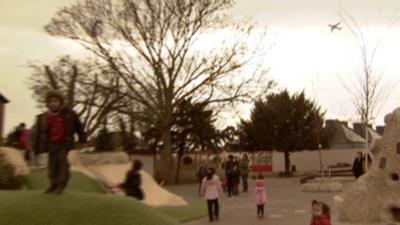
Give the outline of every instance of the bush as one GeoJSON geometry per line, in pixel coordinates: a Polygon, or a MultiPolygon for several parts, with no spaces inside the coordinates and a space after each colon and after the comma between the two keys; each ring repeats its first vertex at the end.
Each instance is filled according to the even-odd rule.
{"type": "Polygon", "coordinates": [[[98,136],[96,137],[95,146],[95,151],[110,151],[115,150],[115,147],[113,143],[112,134],[106,129],[108,128],[102,128],[99,132],[98,136]]]}
{"type": "Polygon", "coordinates": [[[4,160],[4,156],[0,154],[0,190],[12,190],[21,189],[23,186],[25,179],[25,177],[20,175],[16,176],[15,174],[15,170],[13,166],[9,164],[4,160]]]}
{"type": "Polygon", "coordinates": [[[193,162],[193,161],[192,157],[189,156],[185,156],[183,159],[183,164],[187,166],[191,165],[193,162]]]}
{"type": "Polygon", "coordinates": [[[218,156],[216,156],[212,158],[211,161],[213,164],[218,164],[222,162],[222,159],[218,156]]]}

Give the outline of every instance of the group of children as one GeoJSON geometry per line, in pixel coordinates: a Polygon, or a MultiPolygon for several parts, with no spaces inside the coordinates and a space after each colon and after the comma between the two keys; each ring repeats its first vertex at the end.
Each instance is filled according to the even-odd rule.
{"type": "MultiPolygon", "coordinates": [[[[219,198],[223,193],[221,182],[219,178],[215,173],[215,169],[211,168],[208,168],[206,177],[202,180],[201,191],[207,202],[208,211],[209,217],[209,222],[219,221],[219,198]]],[[[312,214],[311,225],[331,225],[330,218],[330,210],[329,206],[322,202],[313,199],[312,204],[312,214]]],[[[255,182],[255,203],[257,211],[257,218],[261,219],[264,218],[264,208],[267,201],[267,196],[265,186],[264,178],[262,174],[259,174],[255,182]]]]}

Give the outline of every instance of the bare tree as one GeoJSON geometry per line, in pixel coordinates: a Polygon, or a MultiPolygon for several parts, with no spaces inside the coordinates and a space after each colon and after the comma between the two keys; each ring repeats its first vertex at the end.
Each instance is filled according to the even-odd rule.
{"type": "Polygon", "coordinates": [[[75,110],[82,119],[86,131],[88,136],[94,133],[99,127],[106,117],[117,112],[119,108],[125,107],[122,94],[117,93],[119,84],[118,77],[104,66],[101,69],[98,64],[88,61],[82,61],[74,60],[68,56],[62,56],[51,65],[45,65],[38,63],[29,65],[32,70],[32,74],[29,78],[29,86],[33,93],[34,98],[38,101],[40,107],[44,107],[45,97],[48,90],[53,89],[61,90],[66,96],[66,106],[75,110]]]}
{"type": "MultiPolygon", "coordinates": [[[[371,44],[369,38],[363,28],[353,16],[346,12],[345,11],[341,19],[356,41],[359,60],[360,63],[355,74],[341,78],[344,89],[348,97],[351,101],[357,113],[360,117],[360,121],[364,124],[365,134],[365,154],[368,154],[369,135],[368,128],[377,116],[379,113],[394,87],[394,82],[390,83],[384,79],[384,73],[378,69],[375,62],[377,52],[383,40],[385,33],[382,34],[377,41],[371,44]]],[[[388,30],[392,28],[398,17],[393,17],[388,25],[388,30]]],[[[367,163],[365,163],[366,167],[367,170],[367,163]]]]}
{"type": "Polygon", "coordinates": [[[123,83],[125,95],[131,100],[140,104],[146,113],[137,113],[136,118],[149,123],[160,122],[157,127],[160,131],[163,142],[162,156],[164,168],[159,175],[160,179],[172,180],[169,172],[172,167],[172,156],[171,129],[173,118],[173,111],[182,100],[191,97],[194,102],[205,102],[209,103],[232,102],[249,96],[253,92],[245,86],[254,81],[255,75],[259,74],[260,70],[253,70],[254,74],[243,77],[240,73],[251,60],[259,59],[262,53],[261,42],[265,43],[265,30],[256,30],[252,24],[243,25],[232,23],[228,23],[224,11],[233,5],[233,0],[85,0],[60,10],[45,28],[48,33],[54,36],[60,36],[74,40],[105,61],[119,77],[123,83]]]}

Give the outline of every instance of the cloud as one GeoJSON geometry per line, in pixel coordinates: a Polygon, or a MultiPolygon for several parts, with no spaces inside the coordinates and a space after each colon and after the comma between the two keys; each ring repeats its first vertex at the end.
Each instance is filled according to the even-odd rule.
{"type": "Polygon", "coordinates": [[[55,0],[12,0],[14,1],[6,0],[0,0],[0,26],[7,26],[23,28],[33,28],[39,30],[49,21],[53,15],[60,7],[68,5],[77,1],[75,0],[61,0],[63,1],[55,0]]]}
{"type": "Polygon", "coordinates": [[[398,12],[400,7],[400,1],[394,0],[382,0],[378,1],[374,0],[352,0],[350,1],[330,0],[248,0],[237,0],[237,3],[231,12],[239,18],[253,17],[261,24],[272,26],[286,26],[291,27],[305,25],[303,24],[312,25],[332,23],[340,20],[340,14],[345,10],[356,17],[364,20],[365,19],[371,18],[371,16],[382,17],[384,20],[372,21],[379,25],[385,24],[389,21],[385,21],[384,16],[389,13],[391,15],[398,12]]]}

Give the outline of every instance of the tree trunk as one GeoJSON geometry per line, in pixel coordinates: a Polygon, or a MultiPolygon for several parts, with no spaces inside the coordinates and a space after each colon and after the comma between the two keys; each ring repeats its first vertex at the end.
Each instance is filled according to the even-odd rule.
{"type": "Polygon", "coordinates": [[[178,185],[180,181],[180,175],[181,163],[183,154],[183,150],[182,153],[180,149],[177,156],[177,163],[176,174],[175,181],[178,185]]]}
{"type": "Polygon", "coordinates": [[[323,166],[322,157],[322,153],[320,148],[318,147],[319,158],[320,166],[321,175],[321,179],[323,182],[324,174],[323,166]]]}
{"type": "Polygon", "coordinates": [[[161,162],[158,173],[159,175],[158,179],[161,181],[172,182],[173,180],[173,173],[170,172],[173,171],[173,167],[172,146],[172,136],[169,128],[163,128],[161,131],[161,138],[163,142],[163,148],[161,154],[161,162]]]}
{"type": "Polygon", "coordinates": [[[286,175],[290,175],[290,155],[289,150],[285,150],[284,154],[285,160],[285,173],[286,175]]]}

